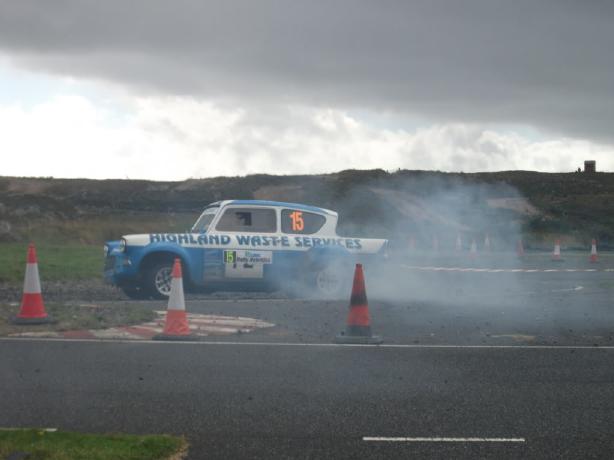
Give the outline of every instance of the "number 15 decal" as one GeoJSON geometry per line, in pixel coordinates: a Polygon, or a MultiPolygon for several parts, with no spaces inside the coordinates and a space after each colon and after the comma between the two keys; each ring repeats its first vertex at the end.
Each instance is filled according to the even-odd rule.
{"type": "Polygon", "coordinates": [[[292,227],[291,227],[293,231],[302,231],[304,230],[304,226],[303,213],[299,211],[294,211],[289,215],[291,219],[292,223],[292,227]]]}

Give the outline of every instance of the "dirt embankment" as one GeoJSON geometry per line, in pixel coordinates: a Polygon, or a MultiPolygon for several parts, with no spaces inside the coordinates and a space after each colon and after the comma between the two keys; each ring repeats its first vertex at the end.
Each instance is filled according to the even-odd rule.
{"type": "Polygon", "coordinates": [[[503,228],[511,222],[521,226],[523,232],[536,234],[551,233],[584,235],[606,241],[614,241],[614,173],[579,174],[550,174],[522,171],[471,174],[416,171],[400,171],[389,173],[381,170],[361,171],[351,170],[327,175],[297,176],[256,175],[243,177],[225,177],[175,182],[0,177],[0,241],[26,241],[30,238],[96,244],[123,234],[153,231],[183,231],[190,226],[205,204],[224,199],[265,199],[301,202],[336,210],[340,216],[340,231],[365,236],[382,236],[390,238],[398,231],[418,230],[426,234],[435,230],[446,232],[486,232],[478,224],[477,213],[486,214],[503,228]],[[455,216],[427,205],[434,195],[457,192],[462,189],[467,192],[466,201],[457,203],[466,208],[455,216]]]}

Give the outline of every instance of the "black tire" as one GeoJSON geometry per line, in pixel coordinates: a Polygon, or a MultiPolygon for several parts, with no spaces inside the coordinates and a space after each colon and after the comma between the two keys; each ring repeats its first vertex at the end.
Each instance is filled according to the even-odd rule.
{"type": "Polygon", "coordinates": [[[125,286],[121,287],[124,294],[131,299],[136,300],[146,300],[150,298],[150,295],[141,287],[137,285],[132,286],[125,286]]]}
{"type": "Polygon", "coordinates": [[[307,273],[309,274],[306,283],[307,291],[310,297],[318,299],[335,300],[349,298],[353,272],[352,274],[351,264],[344,260],[339,261],[331,261],[325,264],[319,264],[311,266],[307,273]]]}
{"type": "Polygon", "coordinates": [[[166,261],[162,260],[155,263],[145,269],[143,275],[143,290],[149,297],[160,300],[168,299],[170,292],[172,268],[173,268],[173,261],[171,260],[166,261]]]}

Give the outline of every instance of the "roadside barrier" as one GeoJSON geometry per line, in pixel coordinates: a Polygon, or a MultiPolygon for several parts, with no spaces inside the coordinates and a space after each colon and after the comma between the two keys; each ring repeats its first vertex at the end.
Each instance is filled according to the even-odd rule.
{"type": "Polygon", "coordinates": [[[16,317],[12,318],[11,323],[19,325],[25,325],[46,324],[56,322],[47,313],[44,306],[41,289],[36,252],[34,244],[30,243],[28,247],[26,268],[22,300],[20,312],[16,317]]]}
{"type": "Polygon", "coordinates": [[[154,336],[153,340],[167,340],[171,341],[190,340],[194,340],[195,336],[191,332],[189,326],[185,309],[185,302],[183,286],[181,263],[179,258],[175,258],[172,273],[171,288],[163,332],[154,336]]]}
{"type": "Polygon", "coordinates": [[[598,261],[598,257],[596,244],[596,240],[594,239],[592,239],[591,245],[590,262],[593,263],[597,263],[598,261]]]}
{"type": "Polygon", "coordinates": [[[383,343],[382,337],[372,335],[370,324],[370,318],[367,298],[363,271],[362,264],[356,264],[350,303],[349,312],[346,323],[346,330],[335,337],[335,343],[346,344],[373,344],[375,345],[383,343]]]}
{"type": "Polygon", "coordinates": [[[554,247],[554,250],[552,254],[552,261],[554,261],[558,262],[563,260],[561,257],[560,239],[556,239],[554,247]]]}

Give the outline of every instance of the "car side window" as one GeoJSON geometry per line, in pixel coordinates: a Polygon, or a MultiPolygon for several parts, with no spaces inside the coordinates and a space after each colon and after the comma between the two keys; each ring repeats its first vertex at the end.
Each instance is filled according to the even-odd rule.
{"type": "Polygon", "coordinates": [[[323,216],[318,214],[292,209],[284,209],[281,214],[282,224],[282,232],[292,234],[312,234],[318,232],[324,224],[327,219],[323,216]]]}
{"type": "Polygon", "coordinates": [[[274,209],[260,208],[230,208],[225,210],[216,227],[216,230],[221,231],[246,232],[273,233],[277,231],[276,213],[274,209]]]}

